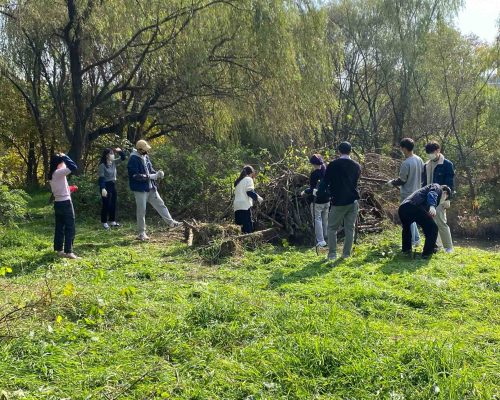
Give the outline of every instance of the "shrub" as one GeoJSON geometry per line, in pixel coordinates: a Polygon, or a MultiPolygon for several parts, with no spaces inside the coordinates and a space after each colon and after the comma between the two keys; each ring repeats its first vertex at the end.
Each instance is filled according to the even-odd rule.
{"type": "Polygon", "coordinates": [[[25,219],[28,214],[28,201],[30,200],[30,196],[22,190],[18,189],[14,189],[10,190],[7,186],[0,183],[0,224],[7,225],[11,225],[16,223],[25,219]]]}

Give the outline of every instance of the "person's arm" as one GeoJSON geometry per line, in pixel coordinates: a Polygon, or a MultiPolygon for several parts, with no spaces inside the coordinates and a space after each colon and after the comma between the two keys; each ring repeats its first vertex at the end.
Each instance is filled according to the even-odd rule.
{"type": "Polygon", "coordinates": [[[437,207],[438,203],[437,204],[438,200],[439,194],[436,190],[431,189],[428,193],[427,196],[427,205],[431,207],[437,207]]]}
{"type": "Polygon", "coordinates": [[[105,189],[105,169],[104,164],[100,164],[98,168],[98,182],[100,190],[105,189]]]}
{"type": "Polygon", "coordinates": [[[121,150],[117,151],[117,152],[119,156],[120,157],[114,160],[114,164],[116,165],[120,163],[126,159],[126,155],[124,151],[121,150]]]}
{"type": "Polygon", "coordinates": [[[427,165],[425,163],[423,166],[421,179],[422,183],[422,187],[428,186],[427,185],[427,176],[426,169],[427,165]]]}
{"type": "Polygon", "coordinates": [[[409,165],[405,163],[402,163],[400,170],[399,177],[396,179],[391,181],[393,186],[401,186],[405,184],[407,182],[409,174],[409,165]]]}
{"type": "Polygon", "coordinates": [[[253,190],[249,190],[245,193],[255,201],[259,200],[258,199],[258,196],[256,192],[253,190]]]}
{"type": "Polygon", "coordinates": [[[322,197],[329,197],[329,183],[331,179],[332,174],[331,169],[331,165],[329,165],[326,170],[325,176],[320,181],[320,183],[317,192],[317,196],[322,197]]]}
{"type": "Polygon", "coordinates": [[[317,189],[318,183],[320,181],[321,175],[320,170],[316,170],[311,174],[310,179],[310,187],[304,190],[304,193],[309,195],[312,194],[313,194],[314,189],[317,189]]]}
{"type": "Polygon", "coordinates": [[[67,168],[72,172],[76,171],[78,167],[77,166],[76,164],[71,158],[66,155],[62,155],[62,158],[67,168]]]}
{"type": "Polygon", "coordinates": [[[129,159],[129,160],[127,168],[128,170],[128,174],[131,179],[141,182],[144,182],[148,180],[148,178],[147,174],[144,174],[140,168],[140,163],[143,162],[137,158],[139,157],[134,156],[129,159]]]}
{"type": "Polygon", "coordinates": [[[448,160],[449,161],[449,165],[448,163],[447,168],[445,178],[445,184],[450,187],[452,193],[453,195],[454,189],[454,177],[455,173],[453,164],[452,162],[448,160]]]}

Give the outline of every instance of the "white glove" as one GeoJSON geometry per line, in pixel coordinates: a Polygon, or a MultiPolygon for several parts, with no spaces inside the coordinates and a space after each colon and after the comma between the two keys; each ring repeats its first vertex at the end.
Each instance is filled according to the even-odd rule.
{"type": "Polygon", "coordinates": [[[445,200],[443,203],[443,208],[445,209],[449,209],[451,207],[450,200],[445,200]]]}
{"type": "Polygon", "coordinates": [[[313,196],[316,196],[318,191],[318,189],[313,189],[313,196]]]}
{"type": "Polygon", "coordinates": [[[108,194],[106,189],[104,187],[101,191],[102,198],[103,197],[107,197],[108,194]]]}
{"type": "Polygon", "coordinates": [[[435,217],[436,215],[436,208],[434,206],[430,206],[429,213],[429,214],[431,217],[435,217]]]}
{"type": "Polygon", "coordinates": [[[158,170],[156,176],[157,174],[157,179],[163,179],[164,177],[164,172],[162,170],[158,170]]]}
{"type": "Polygon", "coordinates": [[[257,195],[257,199],[259,203],[261,203],[265,200],[259,195],[257,195]]]}
{"type": "Polygon", "coordinates": [[[305,195],[305,191],[302,191],[300,194],[300,196],[304,196],[305,195]]]}
{"type": "Polygon", "coordinates": [[[150,174],[149,177],[150,180],[156,180],[158,178],[158,174],[156,173],[154,174],[150,174]]]}
{"type": "Polygon", "coordinates": [[[390,181],[386,182],[386,185],[392,188],[394,187],[393,182],[393,180],[388,180],[390,181]]]}

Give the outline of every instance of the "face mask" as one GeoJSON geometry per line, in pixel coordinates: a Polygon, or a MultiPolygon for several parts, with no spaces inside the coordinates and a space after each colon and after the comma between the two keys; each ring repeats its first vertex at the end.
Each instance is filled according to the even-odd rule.
{"type": "Polygon", "coordinates": [[[114,154],[109,154],[108,156],[108,160],[111,161],[113,161],[115,158],[114,154]]]}
{"type": "Polygon", "coordinates": [[[438,158],[438,154],[436,153],[431,153],[427,155],[427,156],[430,161],[434,161],[438,158]]]}

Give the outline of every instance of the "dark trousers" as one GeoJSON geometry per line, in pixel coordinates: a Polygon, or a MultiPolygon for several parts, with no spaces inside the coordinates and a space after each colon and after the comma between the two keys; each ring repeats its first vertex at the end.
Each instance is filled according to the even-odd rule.
{"type": "Polygon", "coordinates": [[[54,202],[55,220],[54,249],[56,251],[62,251],[64,242],[64,253],[72,253],[73,249],[73,243],[75,235],[75,216],[72,201],[67,199],[66,201],[54,202]]]}
{"type": "Polygon", "coordinates": [[[242,226],[242,232],[245,233],[252,233],[253,231],[253,227],[251,210],[249,209],[247,210],[239,210],[235,211],[235,221],[236,225],[238,225],[242,226]]]}
{"type": "Polygon", "coordinates": [[[405,203],[400,206],[398,211],[400,219],[402,223],[402,251],[411,251],[412,247],[412,243],[411,224],[415,222],[422,228],[425,236],[425,242],[422,255],[429,255],[433,254],[438,234],[438,226],[432,217],[421,207],[413,205],[409,203],[405,203]]]}
{"type": "Polygon", "coordinates": [[[116,186],[114,181],[110,181],[105,183],[105,188],[107,192],[107,197],[101,197],[102,201],[101,218],[101,222],[103,223],[116,221],[116,211],[117,195],[116,186]]]}

